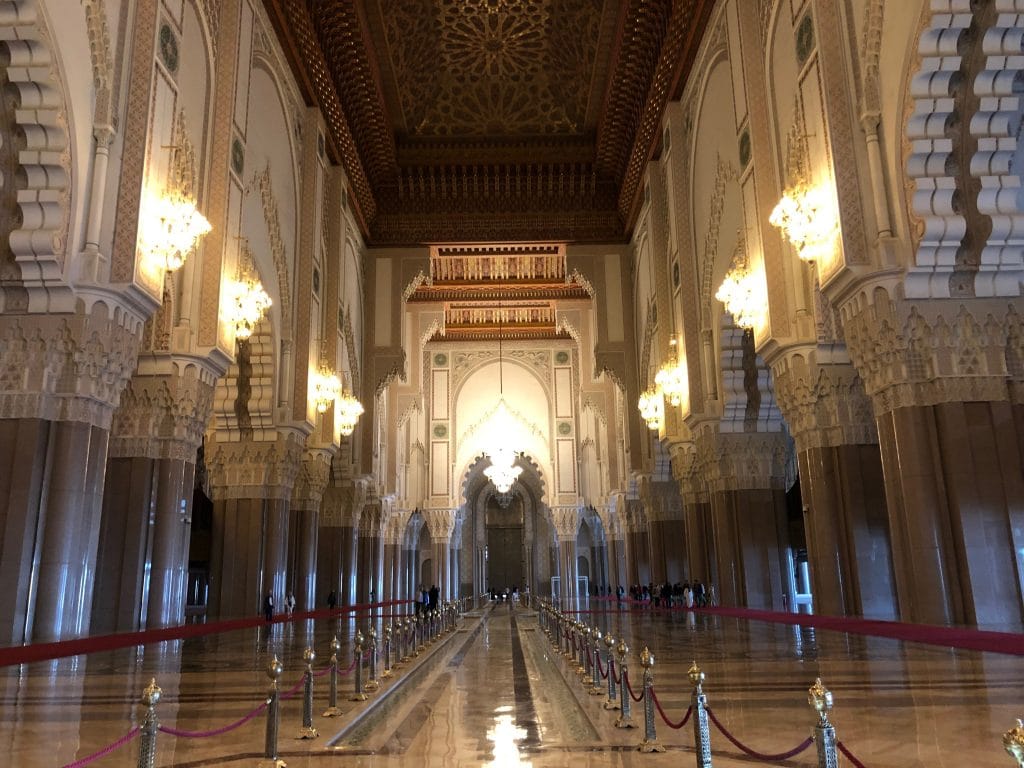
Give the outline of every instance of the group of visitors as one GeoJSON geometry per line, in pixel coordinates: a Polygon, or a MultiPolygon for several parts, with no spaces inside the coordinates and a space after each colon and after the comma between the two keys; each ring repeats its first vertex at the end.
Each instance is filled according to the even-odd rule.
{"type": "MultiPolygon", "coordinates": [[[[702,581],[696,580],[692,584],[688,581],[662,584],[632,585],[628,591],[628,596],[631,601],[656,607],[684,607],[689,608],[715,605],[714,586],[706,587],[702,581]]],[[[626,598],[626,589],[620,584],[616,591],[615,596],[621,604],[626,598]]],[[[610,586],[598,587],[598,597],[612,597],[610,586]]]]}
{"type": "Polygon", "coordinates": [[[519,598],[519,589],[517,584],[510,587],[506,586],[503,590],[498,590],[492,587],[489,590],[489,596],[492,601],[497,601],[497,600],[518,602],[519,598]]]}
{"type": "MultiPolygon", "coordinates": [[[[273,596],[269,591],[265,596],[263,603],[263,611],[266,622],[272,621],[275,607],[273,596]]],[[[288,592],[287,596],[284,602],[285,613],[290,616],[295,612],[296,600],[292,592],[288,592]]]]}
{"type": "Polygon", "coordinates": [[[432,585],[428,591],[421,583],[418,588],[414,609],[416,615],[437,609],[439,605],[439,597],[440,591],[436,585],[432,585]]]}

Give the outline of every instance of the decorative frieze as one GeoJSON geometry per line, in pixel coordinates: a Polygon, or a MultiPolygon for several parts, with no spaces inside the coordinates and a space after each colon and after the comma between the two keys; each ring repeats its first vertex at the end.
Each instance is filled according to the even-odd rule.
{"type": "Polygon", "coordinates": [[[319,511],[324,497],[324,493],[330,479],[332,451],[324,448],[311,449],[306,447],[296,479],[292,495],[292,509],[298,509],[319,511]]]}
{"type": "Polygon", "coordinates": [[[177,358],[168,358],[163,361],[170,370],[166,373],[136,373],[126,387],[112,421],[109,453],[111,457],[129,457],[168,458],[194,461],[210,419],[216,376],[208,367],[196,361],[177,358]]]}
{"type": "Polygon", "coordinates": [[[559,541],[575,541],[581,522],[579,511],[577,507],[557,506],[550,508],[552,522],[555,528],[559,541]]]}
{"type": "Polygon", "coordinates": [[[142,321],[125,311],[107,312],[104,304],[96,303],[91,314],[68,314],[0,316],[0,418],[36,418],[61,421],[80,421],[108,429],[115,408],[136,364],[142,327],[142,321]]]}
{"type": "Polygon", "coordinates": [[[207,438],[205,453],[213,500],[257,498],[276,499],[290,499],[302,461],[304,437],[294,432],[279,432],[276,440],[254,441],[221,441],[217,432],[212,432],[207,438]]]}
{"type": "Polygon", "coordinates": [[[782,489],[785,483],[787,458],[790,448],[790,442],[784,432],[720,433],[712,422],[704,425],[697,431],[695,444],[699,469],[709,492],[722,491],[766,489],[782,489]]]}

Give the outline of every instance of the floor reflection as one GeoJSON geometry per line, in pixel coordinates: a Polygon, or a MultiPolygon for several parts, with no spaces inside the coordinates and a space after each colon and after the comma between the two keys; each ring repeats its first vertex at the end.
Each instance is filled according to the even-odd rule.
{"type": "Polygon", "coordinates": [[[516,726],[511,706],[500,706],[495,711],[495,725],[487,731],[487,739],[494,743],[493,752],[493,760],[485,764],[497,768],[506,768],[510,766],[532,766],[531,761],[523,761],[518,744],[527,737],[527,729],[516,726]]]}

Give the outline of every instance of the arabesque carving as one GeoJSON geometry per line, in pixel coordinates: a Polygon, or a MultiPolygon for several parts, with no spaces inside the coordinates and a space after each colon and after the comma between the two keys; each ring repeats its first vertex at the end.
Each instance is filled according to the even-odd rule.
{"type": "Polygon", "coordinates": [[[252,441],[221,441],[216,430],[207,435],[205,454],[213,500],[261,498],[268,499],[290,499],[301,464],[304,447],[304,438],[295,433],[287,432],[278,433],[276,440],[252,441]]]}

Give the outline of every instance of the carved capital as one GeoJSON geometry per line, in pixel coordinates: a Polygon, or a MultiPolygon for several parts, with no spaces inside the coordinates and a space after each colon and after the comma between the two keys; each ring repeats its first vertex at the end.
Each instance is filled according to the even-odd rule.
{"type": "Polygon", "coordinates": [[[428,531],[433,542],[445,542],[449,541],[454,530],[455,524],[455,511],[448,509],[432,509],[423,511],[428,531]]]}
{"type": "Polygon", "coordinates": [[[1011,397],[1012,383],[1024,380],[1021,317],[1013,303],[998,299],[894,300],[886,290],[879,288],[874,290],[864,290],[844,303],[842,310],[844,329],[849,352],[879,415],[905,406],[928,406],[946,402],[1005,401],[1011,397]]]}
{"type": "Polygon", "coordinates": [[[114,410],[136,366],[143,322],[137,317],[121,310],[114,311],[97,302],[89,314],[17,315],[0,316],[0,418],[37,418],[61,421],[79,421],[109,429],[114,410]]]}
{"type": "Polygon", "coordinates": [[[737,433],[719,432],[713,424],[707,424],[698,432],[696,443],[697,461],[708,491],[722,491],[784,488],[785,483],[787,459],[790,451],[790,444],[783,432],[737,433]]]}
{"type": "Polygon", "coordinates": [[[292,495],[292,509],[319,511],[330,476],[332,454],[330,450],[321,448],[315,449],[307,448],[304,452],[295,483],[292,495]]]}
{"type": "Polygon", "coordinates": [[[556,506],[551,508],[552,521],[556,530],[559,541],[575,541],[580,525],[580,516],[577,507],[560,507],[556,506]]]}
{"type": "Polygon", "coordinates": [[[301,464],[304,438],[296,433],[278,433],[277,440],[251,441],[219,441],[219,433],[213,431],[206,439],[206,460],[213,499],[265,498],[272,499],[290,499],[301,464]]]}
{"type": "Polygon", "coordinates": [[[877,443],[877,431],[871,401],[864,390],[863,382],[846,355],[844,345],[808,345],[788,350],[773,361],[771,367],[776,399],[800,451],[815,448],[877,443]]]}
{"type": "Polygon", "coordinates": [[[141,360],[140,368],[128,383],[112,421],[109,453],[113,457],[144,456],[150,458],[169,458],[193,461],[210,419],[216,374],[201,361],[168,357],[141,360]]]}

